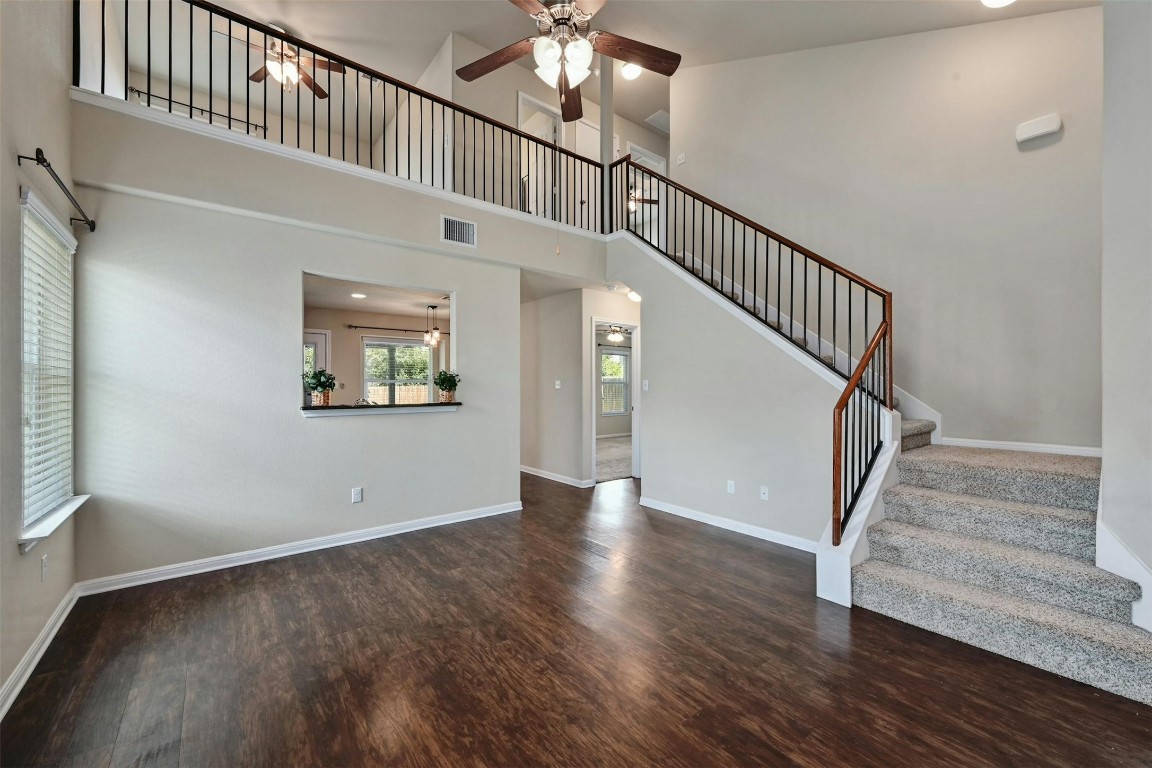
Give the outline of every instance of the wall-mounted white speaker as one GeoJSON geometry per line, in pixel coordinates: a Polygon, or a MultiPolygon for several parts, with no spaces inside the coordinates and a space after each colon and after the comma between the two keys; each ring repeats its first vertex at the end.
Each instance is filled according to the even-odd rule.
{"type": "Polygon", "coordinates": [[[1018,125],[1016,131],[1016,141],[1020,143],[1059,131],[1062,125],[1060,116],[1057,112],[1022,123],[1018,125]]]}

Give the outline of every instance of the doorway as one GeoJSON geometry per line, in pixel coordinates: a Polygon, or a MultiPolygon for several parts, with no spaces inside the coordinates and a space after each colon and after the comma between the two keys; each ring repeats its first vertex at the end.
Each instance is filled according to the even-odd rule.
{"type": "Polygon", "coordinates": [[[594,479],[598,483],[639,477],[639,411],[637,398],[640,389],[637,385],[639,345],[639,326],[596,319],[594,327],[593,375],[594,479]]]}

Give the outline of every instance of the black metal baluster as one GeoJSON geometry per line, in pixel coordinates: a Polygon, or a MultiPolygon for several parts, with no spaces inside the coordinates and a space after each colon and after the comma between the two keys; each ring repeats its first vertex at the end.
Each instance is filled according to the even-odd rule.
{"type": "MultiPolygon", "coordinates": [[[[100,90],[101,94],[106,94],[106,70],[107,66],[106,37],[107,15],[106,0],[101,0],[101,32],[100,55],[101,64],[100,85],[100,90]]],[[[171,20],[169,23],[169,44],[171,41],[171,20]]],[[[172,9],[172,0],[169,0],[169,12],[171,15],[172,9]]]]}
{"type": "MultiPolygon", "coordinates": [[[[168,11],[168,112],[172,113],[173,85],[173,26],[174,0],[169,0],[168,11]]],[[[102,81],[102,92],[104,90],[102,81]]],[[[102,0],[102,7],[105,1],[102,0]]]]}
{"type": "Polygon", "coordinates": [[[836,342],[838,329],[837,324],[838,314],[837,289],[839,277],[833,272],[832,281],[832,346],[833,368],[837,369],[837,346],[836,342]]]}
{"type": "Polygon", "coordinates": [[[124,58],[123,56],[124,66],[123,74],[124,82],[124,100],[127,102],[129,98],[129,79],[130,73],[128,52],[129,40],[129,19],[130,13],[129,0],[125,0],[124,19],[124,58]]]}
{"type": "Polygon", "coordinates": [[[214,13],[209,10],[209,21],[207,33],[209,69],[209,86],[208,90],[209,110],[209,124],[214,125],[214,54],[212,35],[213,31],[214,13]]]}
{"type": "Polygon", "coordinates": [[[421,99],[419,113],[419,141],[418,139],[420,160],[419,165],[419,178],[421,184],[425,183],[423,158],[424,160],[424,122],[423,118],[424,114],[424,98],[420,97],[421,99]]]}
{"type": "Polygon", "coordinates": [[[848,283],[847,317],[848,333],[848,360],[847,367],[850,374],[854,368],[852,353],[853,347],[853,324],[852,301],[852,295],[853,281],[849,278],[848,283]]]}
{"type": "MultiPolygon", "coordinates": [[[[147,37],[146,44],[146,74],[147,90],[146,103],[149,108],[151,105],[151,97],[153,89],[152,84],[152,37],[151,33],[152,23],[152,2],[147,3],[146,16],[147,37]]],[[[76,6],[79,10],[79,0],[76,0],[76,6]]],[[[77,30],[77,39],[79,39],[79,33],[77,30]]],[[[79,82],[75,83],[78,87],[79,82]]],[[[80,63],[77,61],[76,66],[80,63]]]]}
{"type": "Polygon", "coordinates": [[[777,302],[776,306],[777,316],[776,318],[777,330],[783,333],[782,310],[782,253],[780,241],[777,241],[777,302]]]}
{"type": "MultiPolygon", "coordinates": [[[[369,118],[368,125],[369,147],[368,149],[370,169],[374,169],[374,128],[373,124],[374,110],[374,80],[369,80],[369,118]]],[[[386,114],[382,121],[385,125],[384,131],[386,131],[386,114]]],[[[385,96],[385,89],[382,89],[382,100],[385,96]]],[[[382,165],[384,160],[382,151],[382,165]]],[[[386,171],[386,165],[382,170],[386,171]]],[[[384,142],[382,140],[382,150],[384,142]]],[[[382,112],[386,111],[382,109],[382,112]]]]}
{"type": "MultiPolygon", "coordinates": [[[[194,80],[194,7],[189,3],[189,23],[188,34],[189,50],[188,54],[189,72],[189,118],[194,120],[194,103],[195,99],[194,80]]],[[[127,76],[127,28],[126,30],[125,41],[126,45],[125,50],[125,73],[127,76]]],[[[126,24],[127,25],[128,0],[125,0],[126,24]]]]}
{"type": "Polygon", "coordinates": [[[361,77],[357,76],[355,79],[355,92],[354,96],[355,118],[355,152],[356,164],[360,166],[360,83],[361,77]]]}

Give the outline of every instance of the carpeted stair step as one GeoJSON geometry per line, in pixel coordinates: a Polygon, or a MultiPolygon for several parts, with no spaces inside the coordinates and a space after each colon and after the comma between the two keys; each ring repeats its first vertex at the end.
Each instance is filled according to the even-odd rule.
{"type": "Polygon", "coordinates": [[[993,540],[1016,546],[1035,548],[1093,563],[1095,556],[1095,514],[1088,511],[1004,501],[901,484],[885,489],[884,494],[884,518],[914,525],[942,530],[978,538],[993,540]]]}
{"type": "Polygon", "coordinates": [[[931,444],[931,435],[937,426],[935,422],[927,419],[908,419],[901,422],[901,448],[903,452],[926,446],[931,444]]]}
{"type": "Polygon", "coordinates": [[[1094,511],[1097,507],[1101,463],[1099,458],[935,445],[930,445],[901,455],[897,460],[902,483],[957,493],[987,497],[1019,502],[1094,511]]]}
{"type": "Polygon", "coordinates": [[[1024,599],[1045,603],[1115,621],[1131,621],[1132,602],[1141,598],[1141,589],[1138,584],[1078,559],[1043,551],[885,519],[867,530],[870,557],[946,578],[971,584],[1024,599]]]}
{"type": "Polygon", "coordinates": [[[1120,623],[1032,601],[1024,600],[874,559],[853,567],[853,604],[1048,671],[1152,706],[1152,634],[1131,624],[1120,623]]]}

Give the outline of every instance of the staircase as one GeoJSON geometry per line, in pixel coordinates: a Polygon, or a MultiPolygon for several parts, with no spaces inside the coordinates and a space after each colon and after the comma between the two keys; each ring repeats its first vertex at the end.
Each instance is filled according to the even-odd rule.
{"type": "Polygon", "coordinates": [[[910,419],[902,425],[902,454],[898,460],[901,483],[884,491],[885,518],[867,529],[870,558],[852,569],[854,604],[1040,668],[1152,705],[1152,634],[1131,624],[1131,604],[1142,595],[1139,585],[1094,566],[1096,509],[1099,489],[1100,460],[1094,458],[930,445],[934,423],[910,419]]]}

